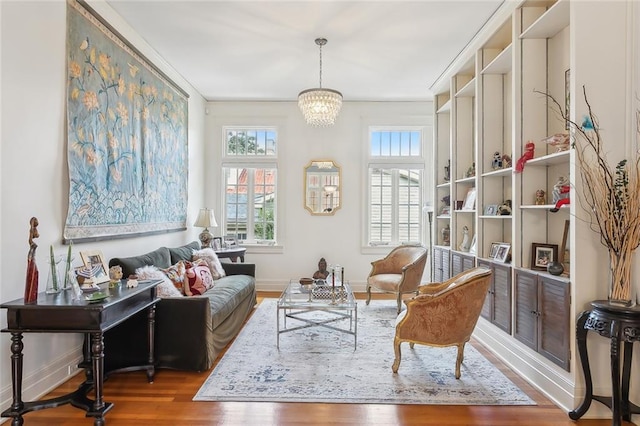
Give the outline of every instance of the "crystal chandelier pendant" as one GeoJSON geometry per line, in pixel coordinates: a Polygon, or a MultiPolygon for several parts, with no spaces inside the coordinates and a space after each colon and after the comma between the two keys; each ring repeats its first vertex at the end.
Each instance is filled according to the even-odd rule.
{"type": "Polygon", "coordinates": [[[321,127],[333,125],[340,111],[342,104],[342,94],[338,91],[331,89],[322,88],[322,48],[328,41],[323,38],[319,38],[314,41],[320,47],[320,76],[319,87],[305,90],[298,95],[298,105],[307,123],[313,126],[321,127]]]}

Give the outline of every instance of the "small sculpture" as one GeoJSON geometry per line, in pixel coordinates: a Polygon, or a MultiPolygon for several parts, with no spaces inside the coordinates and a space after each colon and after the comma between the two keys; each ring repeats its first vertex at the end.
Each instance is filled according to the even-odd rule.
{"type": "Polygon", "coordinates": [[[450,180],[450,160],[448,160],[446,166],[444,166],[444,180],[445,182],[449,182],[450,180]]]}
{"type": "Polygon", "coordinates": [[[130,275],[128,278],[126,285],[126,288],[134,288],[138,286],[138,276],[136,275],[130,275]]]}
{"type": "Polygon", "coordinates": [[[552,194],[554,204],[554,208],[550,209],[550,212],[558,212],[563,205],[570,204],[570,185],[566,177],[560,176],[553,189],[552,194]]]}
{"type": "Polygon", "coordinates": [[[110,266],[109,273],[110,283],[110,287],[113,287],[119,283],[123,276],[122,267],[119,265],[115,265],[111,267],[110,266]]]}
{"type": "Polygon", "coordinates": [[[503,161],[501,156],[499,152],[497,150],[494,154],[492,162],[491,167],[494,170],[502,169],[503,167],[503,161]]]}
{"type": "Polygon", "coordinates": [[[541,189],[540,189],[536,191],[535,198],[535,205],[545,205],[546,203],[545,195],[545,191],[541,189]]]}
{"type": "Polygon", "coordinates": [[[528,141],[525,146],[525,151],[521,157],[517,160],[515,172],[520,173],[523,171],[525,163],[529,160],[534,158],[535,143],[531,141],[528,141]]]}
{"type": "Polygon", "coordinates": [[[558,133],[541,140],[551,146],[556,148],[556,152],[560,152],[565,151],[569,149],[570,142],[570,138],[568,134],[558,133]]]}
{"type": "Polygon", "coordinates": [[[508,168],[512,167],[512,161],[511,156],[507,155],[508,154],[503,154],[502,156],[502,160],[503,168],[508,168]]]}
{"type": "Polygon", "coordinates": [[[25,288],[24,299],[24,303],[33,303],[37,301],[38,287],[39,273],[36,262],[36,253],[37,245],[34,241],[34,239],[40,237],[37,228],[39,224],[37,217],[32,217],[30,220],[29,241],[29,250],[27,260],[27,268],[25,288]]]}
{"type": "Polygon", "coordinates": [[[512,211],[512,203],[510,199],[508,199],[504,201],[504,202],[498,209],[498,211],[499,215],[511,215],[512,211]]]}
{"type": "Polygon", "coordinates": [[[459,247],[459,250],[464,252],[468,252],[470,248],[469,234],[468,236],[469,231],[468,227],[465,225],[462,230],[463,234],[463,238],[462,242],[459,247]]]}
{"type": "Polygon", "coordinates": [[[476,173],[475,166],[475,162],[473,162],[471,166],[468,169],[465,174],[465,178],[474,177],[476,173]]]}
{"type": "Polygon", "coordinates": [[[327,269],[327,263],[324,257],[323,257],[319,260],[318,265],[318,269],[313,275],[313,279],[320,279],[324,280],[328,277],[329,273],[327,269]]]}

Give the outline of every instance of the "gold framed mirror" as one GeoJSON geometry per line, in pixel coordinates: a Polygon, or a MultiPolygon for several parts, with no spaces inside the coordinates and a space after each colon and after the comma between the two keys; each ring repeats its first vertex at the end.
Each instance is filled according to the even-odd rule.
{"type": "Polygon", "coordinates": [[[304,169],[304,207],[313,215],[333,215],[341,206],[341,169],[333,160],[312,160],[304,169]]]}

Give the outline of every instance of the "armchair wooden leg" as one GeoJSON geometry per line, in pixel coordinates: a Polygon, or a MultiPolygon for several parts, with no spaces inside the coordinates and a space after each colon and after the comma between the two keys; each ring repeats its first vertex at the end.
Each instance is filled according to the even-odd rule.
{"type": "Polygon", "coordinates": [[[399,292],[397,296],[397,312],[399,315],[402,309],[402,293],[399,292]]]}
{"type": "Polygon", "coordinates": [[[459,379],[461,375],[460,371],[463,358],[465,343],[462,343],[457,346],[458,349],[457,354],[456,364],[455,377],[457,379],[459,379]]]}
{"type": "Polygon", "coordinates": [[[401,350],[400,348],[401,342],[396,336],[394,339],[394,343],[395,359],[392,368],[393,373],[397,373],[401,360],[401,350]]]}
{"type": "Polygon", "coordinates": [[[366,305],[368,306],[370,302],[371,298],[371,287],[368,283],[366,289],[367,294],[366,305]]]}

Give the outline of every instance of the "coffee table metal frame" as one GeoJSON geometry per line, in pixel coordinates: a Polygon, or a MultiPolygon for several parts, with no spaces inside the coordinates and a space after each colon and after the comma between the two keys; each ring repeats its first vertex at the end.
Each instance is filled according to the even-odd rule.
{"type": "MultiPolygon", "coordinates": [[[[344,283],[345,296],[341,298],[336,290],[335,298],[315,298],[312,294],[312,286],[301,286],[297,280],[291,280],[287,287],[283,292],[277,302],[277,345],[278,349],[281,334],[312,327],[321,327],[347,334],[354,336],[354,351],[357,347],[357,303],[352,290],[348,282],[344,283]],[[305,317],[309,312],[320,311],[329,314],[326,318],[318,320],[305,317]],[[302,325],[287,327],[287,319],[299,321],[302,325]],[[335,323],[349,318],[349,327],[340,327],[335,323]],[[282,329],[281,326],[281,314],[282,316],[282,329]]],[[[337,290],[341,286],[335,286],[337,290]]]]}

